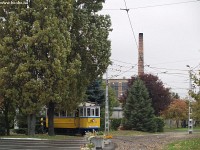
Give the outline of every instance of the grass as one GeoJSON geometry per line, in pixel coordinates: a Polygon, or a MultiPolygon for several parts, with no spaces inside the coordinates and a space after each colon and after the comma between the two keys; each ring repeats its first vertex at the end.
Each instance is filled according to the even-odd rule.
{"type": "MultiPolygon", "coordinates": [[[[188,130],[188,128],[164,128],[164,132],[187,132],[188,130]]],[[[194,127],[193,130],[195,132],[200,132],[200,127],[194,127]]]]}
{"type": "MultiPolygon", "coordinates": [[[[162,134],[168,132],[188,132],[188,128],[166,128],[165,127],[164,132],[159,132],[153,133],[145,132],[130,130],[124,130],[114,131],[110,131],[110,134],[113,136],[131,136],[140,135],[155,134],[162,134]]],[[[194,132],[198,132],[199,134],[200,130],[200,127],[197,127],[193,129],[194,132]]]]}
{"type": "Polygon", "coordinates": [[[165,149],[168,150],[200,150],[200,138],[193,138],[195,139],[186,140],[182,141],[174,142],[168,145],[167,145],[165,149]]]}
{"type": "Polygon", "coordinates": [[[138,131],[130,130],[120,130],[118,131],[110,131],[110,134],[113,136],[131,136],[138,135],[142,135],[153,134],[151,133],[138,131]]]}

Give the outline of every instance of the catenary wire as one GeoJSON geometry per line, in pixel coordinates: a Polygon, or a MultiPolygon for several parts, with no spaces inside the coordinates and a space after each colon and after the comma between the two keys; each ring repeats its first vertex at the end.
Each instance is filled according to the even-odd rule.
{"type": "MultiPolygon", "coordinates": [[[[142,9],[156,7],[160,7],[174,5],[185,4],[189,3],[193,3],[200,2],[200,0],[194,0],[192,1],[187,1],[174,3],[170,3],[155,5],[150,5],[137,7],[129,8],[130,10],[134,9],[134,10],[138,9],[142,9]]],[[[102,10],[117,11],[121,10],[122,9],[114,8],[109,8],[111,9],[107,8],[109,9],[102,9],[102,10]]]]}
{"type": "Polygon", "coordinates": [[[138,50],[138,46],[135,34],[132,23],[130,18],[129,11],[128,6],[127,8],[126,0],[124,0],[125,5],[125,9],[121,9],[121,10],[125,10],[127,13],[127,14],[129,21],[132,32],[135,42],[137,48],[138,50]]]}

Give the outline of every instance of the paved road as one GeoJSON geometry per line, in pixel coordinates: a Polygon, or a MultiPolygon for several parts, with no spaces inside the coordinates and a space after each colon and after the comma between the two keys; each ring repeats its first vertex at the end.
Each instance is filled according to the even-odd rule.
{"type": "Polygon", "coordinates": [[[57,141],[53,140],[44,140],[22,139],[0,139],[0,150],[80,150],[80,147],[87,143],[86,141],[82,139],[78,139],[62,140],[57,141]]]}

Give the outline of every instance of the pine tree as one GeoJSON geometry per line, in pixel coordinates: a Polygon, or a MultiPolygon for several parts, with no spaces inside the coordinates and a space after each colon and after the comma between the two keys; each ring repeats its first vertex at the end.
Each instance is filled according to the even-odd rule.
{"type": "MultiPolygon", "coordinates": [[[[171,93],[169,88],[165,88],[162,82],[158,77],[151,74],[143,74],[144,75],[140,75],[139,79],[140,78],[144,83],[148,91],[150,97],[152,101],[152,106],[154,110],[154,114],[157,116],[160,116],[160,113],[166,109],[170,104],[172,100],[171,93]]],[[[129,81],[128,85],[131,87],[136,79],[138,78],[136,77],[132,77],[129,81]]],[[[126,103],[126,99],[127,97],[126,93],[121,97],[121,101],[124,103],[126,103]]]]}
{"type": "Polygon", "coordinates": [[[133,129],[141,131],[153,131],[155,127],[156,126],[154,120],[153,122],[154,116],[154,111],[151,105],[151,100],[149,97],[149,95],[147,89],[144,84],[140,79],[136,79],[132,86],[130,88],[128,92],[128,95],[125,106],[124,107],[124,124],[125,128],[129,129],[133,129]]]}
{"type": "Polygon", "coordinates": [[[87,98],[87,100],[91,102],[95,102],[97,104],[102,104],[105,96],[105,89],[102,89],[102,80],[98,79],[96,80],[89,85],[86,92],[87,98]]]}

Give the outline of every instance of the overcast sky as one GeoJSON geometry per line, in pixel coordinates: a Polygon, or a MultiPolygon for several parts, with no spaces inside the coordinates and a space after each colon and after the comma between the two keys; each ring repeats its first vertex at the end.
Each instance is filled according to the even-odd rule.
{"type": "Polygon", "coordinates": [[[171,87],[173,91],[178,93],[182,97],[186,97],[189,86],[189,77],[187,65],[189,65],[196,70],[200,69],[200,46],[200,1],[190,0],[117,0],[107,0],[101,13],[104,14],[109,14],[111,17],[113,31],[110,34],[110,38],[112,45],[112,53],[111,60],[113,61],[113,65],[109,67],[108,73],[110,78],[120,78],[124,77],[129,78],[132,76],[137,74],[138,51],[134,36],[134,34],[138,43],[138,33],[144,33],[144,57],[145,73],[151,73],[158,76],[163,82],[166,87],[171,87]],[[129,10],[129,14],[134,33],[132,31],[128,16],[126,11],[120,9],[125,9],[125,2],[129,10]],[[156,7],[149,7],[154,6],[156,7]]]}

